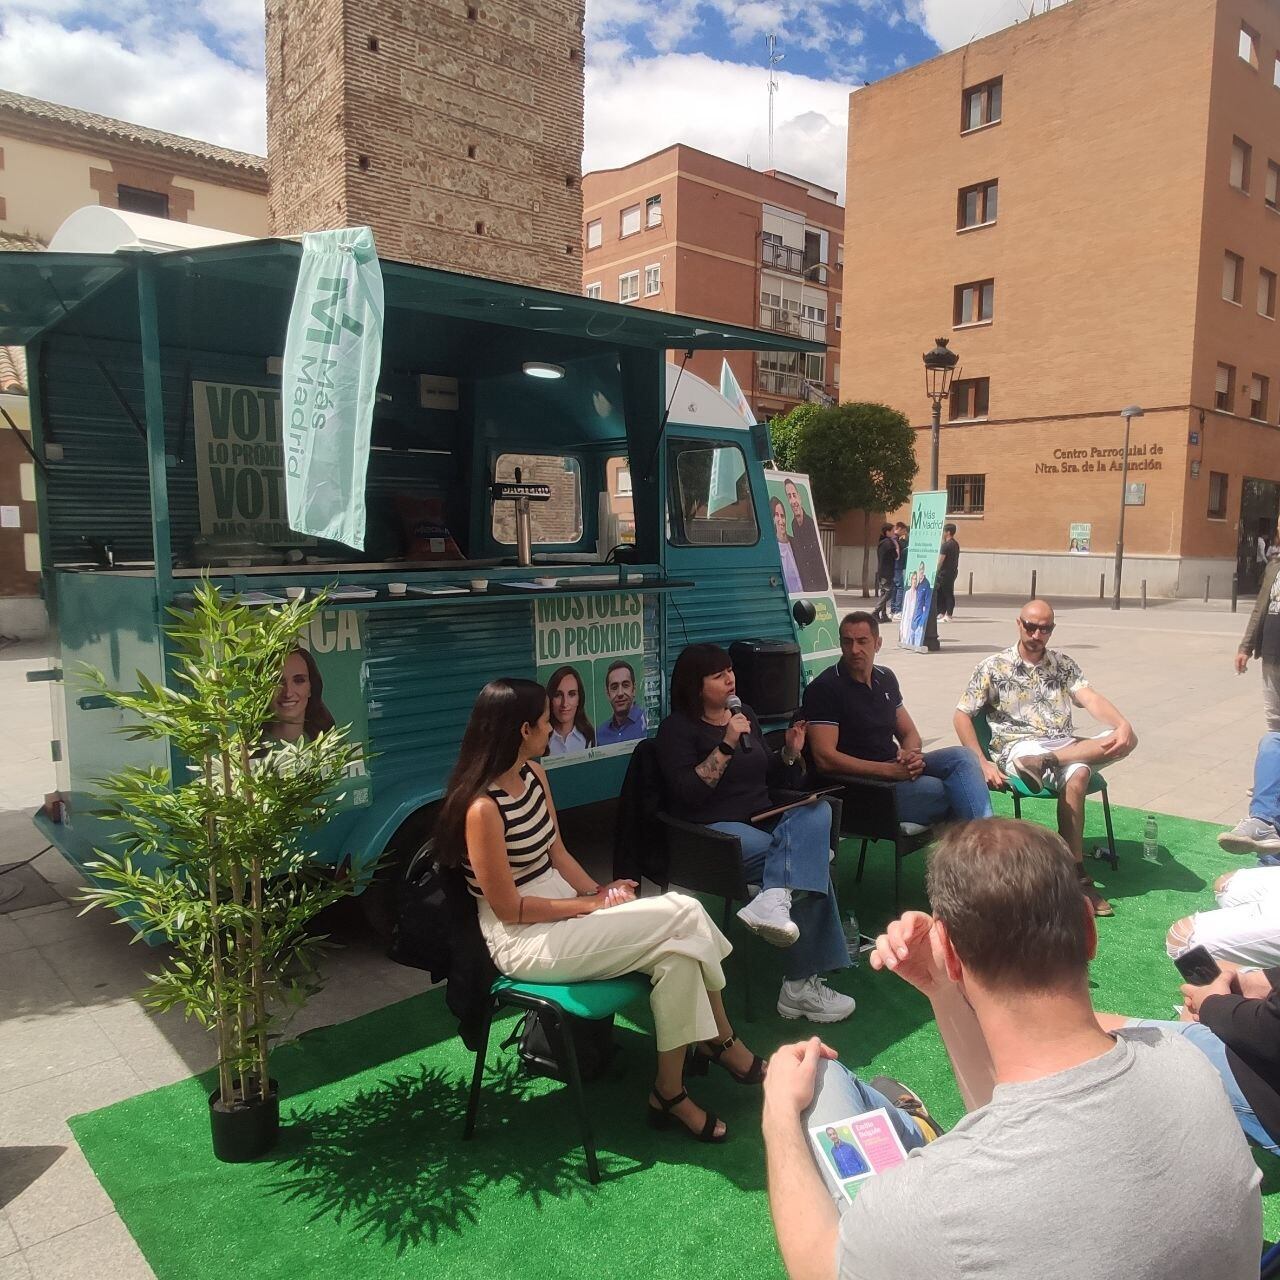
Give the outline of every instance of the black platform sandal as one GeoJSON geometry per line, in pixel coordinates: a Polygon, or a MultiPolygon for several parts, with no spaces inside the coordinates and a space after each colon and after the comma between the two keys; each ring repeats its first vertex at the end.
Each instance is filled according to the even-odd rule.
{"type": "Polygon", "coordinates": [[[765,1061],[758,1055],[753,1055],[752,1063],[745,1072],[739,1073],[722,1061],[722,1056],[738,1040],[734,1034],[722,1042],[703,1042],[691,1047],[687,1067],[688,1074],[706,1076],[711,1063],[723,1068],[739,1085],[750,1086],[760,1085],[764,1079],[765,1061]]]}
{"type": "Polygon", "coordinates": [[[654,1088],[651,1092],[651,1098],[659,1101],[660,1107],[655,1109],[651,1101],[648,1106],[648,1116],[650,1127],[657,1129],[666,1129],[676,1125],[687,1133],[691,1138],[704,1143],[722,1143],[727,1139],[728,1133],[727,1127],[719,1136],[715,1132],[719,1119],[712,1111],[705,1110],[706,1119],[701,1131],[695,1132],[678,1117],[671,1115],[672,1109],[689,1098],[687,1091],[683,1090],[673,1098],[665,1098],[654,1088]]]}

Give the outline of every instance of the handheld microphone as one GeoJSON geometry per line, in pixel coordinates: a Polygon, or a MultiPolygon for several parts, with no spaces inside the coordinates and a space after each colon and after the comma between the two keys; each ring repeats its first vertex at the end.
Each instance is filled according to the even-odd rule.
{"type": "MultiPolygon", "coordinates": [[[[731,695],[727,700],[726,705],[731,712],[736,714],[741,712],[743,705],[740,698],[735,695],[731,695]]],[[[751,752],[752,748],[749,734],[744,734],[739,740],[739,747],[745,753],[751,752]]]]}

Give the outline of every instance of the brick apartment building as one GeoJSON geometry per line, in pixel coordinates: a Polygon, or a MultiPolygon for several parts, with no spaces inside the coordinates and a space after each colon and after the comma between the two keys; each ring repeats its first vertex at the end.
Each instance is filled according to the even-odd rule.
{"type": "Polygon", "coordinates": [[[357,13],[347,0],[268,0],[266,7],[267,110],[272,232],[285,235],[334,226],[370,225],[382,257],[573,292],[581,287],[581,157],[583,141],[583,0],[490,0],[472,5],[450,0],[364,0],[357,13]]]}
{"type": "MultiPolygon", "coordinates": [[[[589,296],[784,333],[828,343],[826,355],[729,353],[730,366],[758,419],[768,419],[802,401],[838,397],[844,218],[835,192],[775,170],[759,172],[678,143],[624,167],[587,173],[583,178],[583,291],[589,296]]],[[[689,369],[718,387],[722,354],[701,351],[688,364],[689,369]]]]}
{"type": "MultiPolygon", "coordinates": [[[[940,333],[950,338],[963,366],[943,413],[940,474],[977,590],[1025,590],[1034,566],[1044,592],[1095,591],[1104,572],[1109,590],[1121,500],[1122,407],[1139,404],[1147,416],[1134,420],[1125,524],[1125,591],[1147,578],[1150,593],[1169,595],[1226,594],[1238,566],[1245,590],[1254,583],[1253,536],[1280,511],[1280,344],[1277,340],[1277,277],[1280,273],[1280,6],[1272,0],[1075,0],[850,95],[846,271],[863,302],[841,328],[846,396],[887,401],[919,424],[920,484],[929,481],[929,413],[920,356],[940,333]],[[1068,553],[1072,524],[1091,525],[1090,555],[1068,553]]],[[[839,541],[860,541],[860,517],[839,541]]]]}
{"type": "MultiPolygon", "coordinates": [[[[68,216],[80,207],[96,204],[254,236],[267,233],[267,172],[264,158],[5,91],[0,91],[0,252],[41,250],[68,216]]],[[[22,348],[0,348],[0,406],[24,434],[21,440],[0,415],[0,635],[39,635],[47,624],[39,587],[34,467],[26,448],[28,371],[22,348]]]]}

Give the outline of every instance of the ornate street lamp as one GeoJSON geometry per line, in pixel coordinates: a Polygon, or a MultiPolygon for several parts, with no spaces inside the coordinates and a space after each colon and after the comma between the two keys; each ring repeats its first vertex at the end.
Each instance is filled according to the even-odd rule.
{"type": "Polygon", "coordinates": [[[926,391],[932,403],[931,466],[931,489],[937,491],[939,482],[939,459],[941,412],[942,401],[948,397],[951,385],[959,360],[958,354],[949,349],[947,337],[938,337],[934,348],[923,355],[926,380],[926,391]]]}

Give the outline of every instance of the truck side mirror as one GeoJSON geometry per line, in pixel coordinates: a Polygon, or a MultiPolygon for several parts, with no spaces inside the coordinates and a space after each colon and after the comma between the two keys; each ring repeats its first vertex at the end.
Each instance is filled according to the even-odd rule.
{"type": "Polygon", "coordinates": [[[812,624],[816,619],[816,610],[812,602],[806,599],[800,599],[794,602],[792,609],[792,615],[797,625],[802,628],[812,624]]]}

